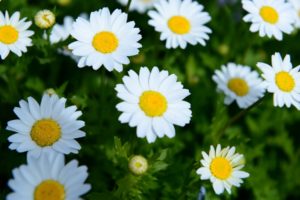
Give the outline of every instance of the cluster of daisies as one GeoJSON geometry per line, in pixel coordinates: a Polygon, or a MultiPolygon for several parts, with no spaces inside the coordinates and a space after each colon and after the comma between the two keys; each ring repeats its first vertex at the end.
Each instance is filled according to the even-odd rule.
{"type": "MultiPolygon", "coordinates": [[[[78,162],[74,160],[65,164],[64,155],[71,153],[78,153],[81,147],[75,139],[85,137],[85,132],[79,130],[86,124],[78,118],[83,114],[74,106],[66,107],[66,98],[60,98],[55,94],[44,94],[40,104],[32,97],[19,101],[19,106],[13,109],[19,119],[9,121],[7,129],[16,133],[7,138],[11,144],[8,148],[21,152],[27,152],[27,164],[13,170],[13,178],[8,184],[14,192],[6,198],[10,200],[29,199],[77,199],[90,190],[91,186],[85,183],[88,175],[86,166],[78,166],[78,162]]],[[[107,7],[88,14],[83,14],[74,20],[71,16],[65,17],[63,24],[55,24],[55,18],[52,12],[45,10],[39,12],[35,17],[35,24],[41,28],[52,28],[49,35],[43,36],[52,44],[62,42],[72,37],[72,41],[68,46],[62,47],[58,50],[62,54],[71,56],[78,64],[80,68],[88,66],[96,70],[103,66],[109,71],[115,70],[119,72],[123,71],[123,66],[130,63],[129,57],[137,55],[141,46],[140,41],[142,37],[134,21],[128,21],[128,14],[118,9],[111,12],[107,7]]],[[[119,119],[120,123],[128,123],[130,127],[136,127],[136,133],[138,138],[146,138],[149,143],[165,136],[171,138],[175,136],[175,125],[183,127],[190,122],[192,114],[190,103],[184,100],[190,94],[177,79],[176,75],[155,67],[151,68],[141,67],[138,72],[131,70],[122,79],[123,83],[117,84],[115,88],[117,96],[123,101],[116,105],[117,110],[121,112],[119,119]]],[[[213,79],[217,84],[217,89],[225,94],[225,104],[230,104],[235,100],[240,108],[247,108],[263,97],[266,91],[274,94],[274,105],[279,107],[292,105],[300,110],[300,66],[293,67],[288,54],[283,59],[279,53],[275,53],[272,57],[272,65],[259,62],[257,66],[262,72],[263,80],[257,72],[246,66],[230,63],[215,71],[213,79]]],[[[212,30],[205,25],[211,20],[210,15],[204,11],[204,7],[196,1],[188,0],[132,0],[129,9],[143,13],[150,9],[148,24],[160,33],[160,40],[165,41],[166,48],[179,48],[184,49],[189,45],[205,45],[212,30]]],[[[284,0],[242,0],[242,6],[248,13],[243,20],[251,23],[250,32],[259,32],[260,36],[274,37],[278,40],[282,40],[284,33],[289,34],[300,25],[298,11],[300,6],[297,1],[288,2],[284,0]]],[[[202,152],[203,157],[201,161],[202,167],[196,171],[203,180],[209,179],[212,183],[215,194],[221,194],[225,190],[230,193],[232,186],[239,187],[243,179],[249,176],[248,172],[241,171],[244,165],[244,158],[242,154],[236,153],[234,147],[221,148],[218,144],[216,148],[211,146],[209,153],[202,152]]],[[[26,52],[28,47],[32,45],[31,36],[35,33],[28,29],[32,24],[24,18],[20,20],[20,13],[16,12],[10,17],[8,12],[0,13],[0,54],[3,61],[11,51],[19,56],[26,52]]],[[[128,0],[119,0],[121,4],[127,5],[128,0]]]]}

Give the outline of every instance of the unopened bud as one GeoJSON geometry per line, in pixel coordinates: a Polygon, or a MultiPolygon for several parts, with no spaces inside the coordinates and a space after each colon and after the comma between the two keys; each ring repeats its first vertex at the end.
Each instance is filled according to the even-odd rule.
{"type": "Polygon", "coordinates": [[[148,163],[146,159],[143,156],[137,155],[135,156],[134,156],[130,159],[129,164],[129,168],[132,173],[138,175],[144,174],[147,171],[148,167],[148,163]]]}
{"type": "Polygon", "coordinates": [[[54,25],[55,21],[55,17],[54,13],[49,10],[42,10],[38,12],[37,12],[34,19],[35,21],[35,23],[39,28],[44,29],[50,28],[50,27],[54,25]]]}

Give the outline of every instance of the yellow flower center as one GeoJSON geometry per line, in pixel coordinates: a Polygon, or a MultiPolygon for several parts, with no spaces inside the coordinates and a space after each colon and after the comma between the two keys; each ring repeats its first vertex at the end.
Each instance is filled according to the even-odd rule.
{"type": "Polygon", "coordinates": [[[230,162],[226,159],[222,157],[217,157],[213,159],[210,165],[210,170],[213,175],[217,178],[223,180],[224,180],[228,179],[232,172],[232,166],[230,162]]]}
{"type": "Polygon", "coordinates": [[[5,44],[10,44],[14,43],[18,40],[19,34],[18,32],[13,26],[9,25],[5,25],[0,27],[0,42],[4,43],[5,44]]]}
{"type": "Polygon", "coordinates": [[[167,101],[166,99],[161,93],[154,91],[149,90],[142,93],[139,100],[139,105],[146,115],[150,117],[162,116],[167,109],[167,101]]]}
{"type": "Polygon", "coordinates": [[[278,13],[273,7],[267,6],[263,6],[260,10],[260,15],[263,19],[264,21],[269,23],[272,24],[276,24],[279,18],[279,14],[278,13]]]}
{"type": "Polygon", "coordinates": [[[139,168],[143,166],[142,163],[138,162],[136,162],[135,165],[136,168],[139,168]]]}
{"type": "Polygon", "coordinates": [[[283,72],[278,72],[275,76],[275,80],[276,84],[280,90],[284,91],[285,92],[290,92],[294,89],[295,85],[295,81],[293,77],[287,72],[281,71],[283,72]]]}
{"type": "Polygon", "coordinates": [[[35,122],[35,123],[32,127],[31,132],[31,136],[32,140],[36,142],[36,144],[37,144],[42,147],[49,146],[55,143],[61,136],[61,129],[58,123],[51,119],[43,119],[35,122]]]}
{"type": "Polygon", "coordinates": [[[35,188],[34,195],[34,200],[64,200],[65,198],[65,191],[64,186],[57,181],[48,179],[42,182],[35,188]]]}
{"type": "Polygon", "coordinates": [[[168,26],[171,30],[173,32],[177,34],[186,34],[190,31],[191,25],[190,27],[190,23],[185,17],[181,16],[172,16],[168,21],[168,26]]]}
{"type": "Polygon", "coordinates": [[[92,42],[93,47],[98,51],[105,54],[114,52],[117,48],[119,44],[119,43],[118,39],[114,33],[106,31],[102,31],[104,32],[100,32],[95,35],[92,42]]]}
{"type": "Polygon", "coordinates": [[[229,80],[227,85],[230,90],[234,92],[237,96],[244,96],[248,94],[249,90],[248,83],[247,85],[246,81],[240,78],[233,78],[229,80]]]}

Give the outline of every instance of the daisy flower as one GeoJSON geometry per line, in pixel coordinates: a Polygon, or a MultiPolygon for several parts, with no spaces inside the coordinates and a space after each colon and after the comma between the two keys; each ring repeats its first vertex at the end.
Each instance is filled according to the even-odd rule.
{"type": "Polygon", "coordinates": [[[243,8],[249,13],[242,19],[246,22],[251,22],[250,31],[253,32],[259,32],[259,36],[263,38],[266,34],[270,39],[273,35],[277,40],[282,40],[283,36],[282,32],[289,34],[293,31],[294,28],[293,25],[296,19],[295,16],[295,12],[291,4],[282,0],[242,0],[243,8]]]}
{"type": "Polygon", "coordinates": [[[56,95],[43,94],[40,106],[36,100],[31,97],[28,98],[28,102],[21,100],[19,103],[20,107],[13,108],[15,113],[19,119],[9,121],[8,124],[7,129],[16,133],[7,138],[11,143],[9,147],[12,150],[16,150],[19,152],[25,152],[27,151],[37,157],[44,151],[50,149],[50,150],[65,154],[74,153],[78,153],[81,147],[75,139],[85,136],[85,132],[78,130],[86,124],[82,121],[76,119],[83,114],[81,111],[76,111],[77,107],[75,106],[65,107],[66,99],[64,98],[60,98],[56,95]]]}
{"type": "Polygon", "coordinates": [[[13,179],[8,180],[8,186],[14,191],[8,195],[7,200],[55,200],[81,200],[80,196],[88,192],[91,188],[90,184],[84,183],[88,177],[87,166],[78,166],[78,161],[74,160],[66,164],[63,154],[45,152],[38,159],[30,156],[27,157],[27,164],[13,170],[13,179]]]}
{"type": "Polygon", "coordinates": [[[25,18],[20,19],[20,12],[15,12],[10,18],[8,13],[6,10],[5,15],[0,10],[0,55],[2,60],[4,60],[8,55],[10,51],[14,53],[18,56],[20,57],[23,53],[27,52],[27,48],[28,46],[32,46],[32,41],[30,38],[34,33],[33,31],[27,30],[33,22],[27,22],[25,18]]]}
{"type": "Polygon", "coordinates": [[[177,48],[178,46],[183,49],[185,49],[188,43],[194,45],[198,43],[204,46],[206,45],[205,40],[209,39],[208,33],[213,31],[204,25],[209,22],[211,18],[207,12],[203,12],[203,6],[196,1],[188,0],[161,0],[153,5],[157,11],[150,11],[149,14],[150,17],[149,24],[155,28],[155,30],[161,33],[160,38],[162,41],[166,40],[166,48],[177,48]]]}
{"type": "Polygon", "coordinates": [[[240,170],[244,167],[244,159],[243,155],[235,152],[235,147],[227,147],[221,150],[221,146],[219,143],[215,149],[212,145],[210,148],[209,154],[202,152],[203,159],[200,161],[202,165],[197,171],[197,174],[200,175],[201,180],[210,180],[213,185],[213,188],[216,194],[220,194],[224,192],[224,188],[230,195],[232,186],[240,187],[243,182],[242,178],[246,178],[249,177],[249,173],[240,170]]]}
{"type": "Polygon", "coordinates": [[[251,68],[248,66],[238,65],[234,63],[230,63],[226,66],[222,66],[221,70],[216,70],[213,76],[213,80],[217,83],[217,90],[223,92],[225,95],[224,103],[227,105],[231,104],[235,100],[240,108],[246,108],[250,106],[254,103],[259,99],[264,96],[265,91],[265,87],[263,85],[263,80],[259,76],[259,74],[255,71],[251,71],[251,68]]]}
{"type": "Polygon", "coordinates": [[[274,106],[282,107],[285,105],[289,108],[292,104],[300,111],[300,75],[299,68],[300,70],[300,65],[294,68],[293,68],[292,64],[290,60],[290,55],[286,55],[282,61],[280,53],[275,53],[272,57],[272,65],[267,64],[259,62],[257,65],[263,73],[262,76],[265,80],[264,82],[267,88],[267,91],[274,94],[273,98],[274,106]]]}
{"type": "Polygon", "coordinates": [[[129,56],[137,55],[141,46],[138,42],[141,38],[140,29],[134,27],[136,23],[132,22],[127,22],[127,14],[118,9],[114,10],[111,14],[108,8],[104,8],[90,14],[89,20],[86,20],[81,17],[77,18],[73,24],[73,28],[71,34],[77,41],[70,44],[69,47],[74,55],[81,57],[78,63],[78,67],[90,66],[95,70],[99,69],[102,65],[109,71],[116,70],[119,72],[123,70],[123,64],[129,64],[129,56]]]}
{"type": "MultiPolygon", "coordinates": [[[[135,10],[139,12],[140,13],[145,13],[148,9],[152,8],[154,3],[158,1],[159,0],[132,0],[132,2],[131,2],[129,10],[135,10]]],[[[128,2],[128,0],[118,0],[118,2],[122,4],[124,6],[126,6],[128,2]]]]}
{"type": "Polygon", "coordinates": [[[295,10],[296,17],[296,21],[295,26],[298,28],[300,28],[300,1],[298,0],[289,0],[289,1],[293,6],[295,10]]]}
{"type": "Polygon", "coordinates": [[[190,94],[187,89],[183,89],[183,85],[179,82],[177,82],[177,78],[175,74],[169,75],[166,70],[161,71],[155,66],[151,71],[146,67],[141,67],[138,74],[131,70],[127,73],[130,75],[123,77],[123,84],[119,84],[116,86],[117,96],[124,101],[116,106],[119,111],[123,112],[118,119],[122,123],[129,123],[129,127],[137,127],[137,137],[142,138],[146,137],[148,142],[151,143],[155,141],[158,136],[160,138],[166,135],[170,138],[175,137],[175,132],[174,125],[184,126],[190,122],[191,115],[190,104],[182,100],[190,94]]]}

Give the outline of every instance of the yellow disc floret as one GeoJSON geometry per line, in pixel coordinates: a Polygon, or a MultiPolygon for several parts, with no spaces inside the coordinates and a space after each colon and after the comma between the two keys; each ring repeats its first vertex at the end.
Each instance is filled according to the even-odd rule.
{"type": "Polygon", "coordinates": [[[18,39],[19,35],[18,31],[12,26],[10,25],[5,25],[0,27],[0,42],[1,42],[5,44],[11,44],[15,43],[18,39]]]}
{"type": "Polygon", "coordinates": [[[37,121],[36,121],[32,127],[31,132],[31,137],[34,142],[38,145],[42,147],[49,146],[55,143],[61,136],[61,129],[58,123],[55,121],[51,119],[42,119],[37,121]]]}
{"type": "Polygon", "coordinates": [[[288,72],[282,71],[283,72],[278,72],[275,76],[275,80],[276,84],[280,90],[284,91],[285,92],[290,92],[294,89],[295,85],[295,81],[294,79],[288,72]]]}
{"type": "Polygon", "coordinates": [[[65,198],[65,190],[63,185],[57,181],[49,179],[50,180],[45,180],[42,182],[37,186],[36,187],[34,193],[34,200],[64,200],[65,198]]]}
{"type": "Polygon", "coordinates": [[[191,26],[189,20],[182,16],[172,16],[168,21],[168,26],[173,33],[180,34],[180,35],[189,33],[191,26]]]}
{"type": "Polygon", "coordinates": [[[231,164],[226,158],[220,157],[216,157],[211,161],[210,168],[211,173],[217,178],[223,180],[225,180],[230,177],[231,174],[233,169],[231,164]]]}
{"type": "Polygon", "coordinates": [[[143,92],[139,99],[139,105],[140,107],[144,112],[147,116],[152,117],[162,116],[165,112],[167,109],[167,102],[166,98],[160,93],[155,91],[148,90],[150,91],[147,91],[143,92]]]}
{"type": "Polygon", "coordinates": [[[249,89],[248,85],[246,81],[240,78],[233,78],[229,80],[227,85],[230,90],[234,92],[237,96],[244,96],[248,94],[249,90],[249,89]]]}
{"type": "Polygon", "coordinates": [[[260,15],[263,19],[264,21],[269,23],[271,24],[275,24],[277,23],[279,19],[279,15],[277,11],[272,7],[268,6],[263,6],[260,10],[260,15]]]}
{"type": "Polygon", "coordinates": [[[104,32],[100,32],[95,35],[92,42],[93,47],[98,51],[105,54],[114,52],[118,47],[119,43],[118,39],[114,33],[106,31],[102,31],[104,32]]]}

